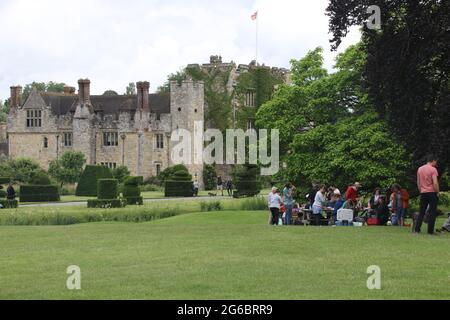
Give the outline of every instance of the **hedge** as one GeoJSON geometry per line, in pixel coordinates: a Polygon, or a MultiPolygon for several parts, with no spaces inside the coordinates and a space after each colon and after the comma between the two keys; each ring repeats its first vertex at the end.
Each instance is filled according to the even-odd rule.
{"type": "Polygon", "coordinates": [[[108,200],[117,199],[117,198],[119,194],[118,189],[118,180],[116,179],[99,179],[97,183],[98,185],[97,192],[99,201],[100,200],[108,200]]]}
{"type": "Polygon", "coordinates": [[[5,184],[9,184],[10,181],[11,183],[11,178],[9,177],[0,177],[0,185],[5,184]]]}
{"type": "Polygon", "coordinates": [[[7,192],[5,190],[1,189],[0,190],[0,199],[2,199],[6,198],[7,194],[7,192]]]}
{"type": "Polygon", "coordinates": [[[123,197],[127,198],[130,197],[137,197],[141,195],[140,187],[135,185],[125,185],[123,188],[123,197]]]}
{"type": "Polygon", "coordinates": [[[143,205],[143,197],[141,196],[137,196],[139,197],[128,197],[124,198],[126,202],[127,205],[143,205]]]}
{"type": "Polygon", "coordinates": [[[144,180],[142,176],[130,176],[126,178],[125,177],[124,184],[125,186],[129,185],[130,186],[135,186],[142,185],[144,182],[144,180]]]}
{"type": "Polygon", "coordinates": [[[112,179],[113,177],[111,170],[105,166],[91,165],[87,165],[84,170],[76,188],[76,196],[97,196],[97,181],[100,179],[112,179]]]}
{"type": "Polygon", "coordinates": [[[18,208],[19,203],[18,202],[17,200],[0,200],[0,205],[1,203],[2,207],[6,209],[11,208],[18,208]]]}
{"type": "Polygon", "coordinates": [[[125,206],[125,202],[121,199],[89,199],[87,203],[88,208],[121,208],[125,206]]]}
{"type": "Polygon", "coordinates": [[[20,187],[20,202],[41,202],[56,201],[60,201],[59,189],[58,186],[52,185],[25,185],[20,187]]]}
{"type": "Polygon", "coordinates": [[[165,182],[165,197],[191,197],[193,196],[192,181],[174,181],[170,180],[165,182]]]}

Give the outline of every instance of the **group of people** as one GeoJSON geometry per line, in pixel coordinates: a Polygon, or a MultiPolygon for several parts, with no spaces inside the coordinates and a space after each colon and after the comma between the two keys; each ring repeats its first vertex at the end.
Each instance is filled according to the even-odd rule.
{"type": "MultiPolygon", "coordinates": [[[[410,196],[408,191],[397,184],[393,184],[385,194],[381,188],[375,188],[366,206],[363,202],[363,198],[359,196],[359,191],[362,186],[358,181],[347,187],[347,189],[343,198],[340,191],[335,185],[328,188],[324,185],[314,188],[307,197],[309,201],[304,208],[312,211],[312,219],[315,225],[320,225],[324,211],[330,215],[329,223],[332,224],[337,221],[337,214],[339,209],[351,209],[362,212],[361,218],[370,218],[380,225],[385,225],[389,224],[401,226],[405,226],[405,219],[408,213],[410,196]]],[[[414,232],[419,234],[426,212],[428,215],[428,234],[434,234],[435,223],[437,215],[437,206],[439,190],[438,173],[436,168],[437,160],[431,155],[426,164],[418,169],[417,176],[417,186],[420,192],[420,211],[415,220],[414,232]]],[[[292,212],[300,208],[294,199],[296,188],[292,183],[286,183],[281,195],[277,187],[273,187],[268,196],[268,206],[271,213],[269,224],[276,225],[282,224],[287,225],[292,223],[292,212]]],[[[450,215],[443,227],[436,232],[450,232],[450,215]]]]}
{"type": "Polygon", "coordinates": [[[228,180],[224,183],[221,176],[220,176],[218,177],[217,178],[217,190],[220,191],[222,196],[224,195],[224,189],[226,189],[228,196],[233,196],[233,185],[232,180],[228,180]]]}

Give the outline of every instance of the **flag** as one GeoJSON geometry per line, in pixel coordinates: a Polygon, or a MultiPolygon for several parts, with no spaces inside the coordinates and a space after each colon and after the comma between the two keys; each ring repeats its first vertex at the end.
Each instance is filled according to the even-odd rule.
{"type": "Polygon", "coordinates": [[[256,20],[258,15],[258,11],[256,11],[252,16],[251,14],[251,19],[254,20],[256,20]]]}

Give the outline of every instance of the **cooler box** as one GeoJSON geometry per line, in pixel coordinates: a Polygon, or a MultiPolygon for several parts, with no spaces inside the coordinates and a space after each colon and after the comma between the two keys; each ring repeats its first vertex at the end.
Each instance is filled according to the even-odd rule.
{"type": "Polygon", "coordinates": [[[379,225],[379,219],[377,218],[368,218],[367,223],[370,226],[379,225]]]}
{"type": "Polygon", "coordinates": [[[339,209],[337,212],[337,220],[340,221],[345,221],[352,222],[353,220],[353,214],[354,216],[353,210],[349,209],[339,209]]]}

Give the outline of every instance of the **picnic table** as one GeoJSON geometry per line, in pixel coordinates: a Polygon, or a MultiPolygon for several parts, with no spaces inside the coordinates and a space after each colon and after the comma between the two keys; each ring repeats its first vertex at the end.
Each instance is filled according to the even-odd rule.
{"type": "MultiPolygon", "coordinates": [[[[300,211],[302,214],[302,219],[304,225],[306,221],[310,224],[315,221],[314,220],[313,216],[313,212],[311,209],[301,208],[300,211]]],[[[326,217],[322,216],[320,223],[322,225],[328,225],[332,217],[333,208],[326,208],[322,210],[322,211],[326,213],[326,217]]],[[[300,218],[301,217],[297,218],[300,219],[300,218]]]]}

